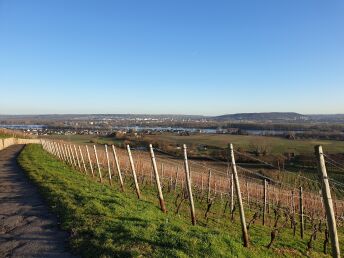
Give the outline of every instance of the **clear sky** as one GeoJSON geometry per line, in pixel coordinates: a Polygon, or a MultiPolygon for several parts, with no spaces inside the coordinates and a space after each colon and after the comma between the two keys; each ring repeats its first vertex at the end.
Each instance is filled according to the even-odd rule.
{"type": "Polygon", "coordinates": [[[0,0],[0,114],[94,113],[154,113],[199,114],[210,115],[243,112],[292,111],[303,113],[344,113],[344,1],[308,0],[238,0],[234,1],[148,0],[100,0],[96,1],[76,0],[0,0]]]}

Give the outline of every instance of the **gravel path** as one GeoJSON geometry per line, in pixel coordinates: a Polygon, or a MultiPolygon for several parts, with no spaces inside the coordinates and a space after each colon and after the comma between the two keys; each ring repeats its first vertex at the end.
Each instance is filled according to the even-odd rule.
{"type": "Polygon", "coordinates": [[[60,230],[57,226],[57,219],[49,211],[43,200],[40,196],[36,188],[28,179],[18,164],[16,159],[23,147],[22,145],[15,145],[0,151],[0,257],[74,257],[66,249],[66,243],[68,240],[68,234],[60,230]]]}

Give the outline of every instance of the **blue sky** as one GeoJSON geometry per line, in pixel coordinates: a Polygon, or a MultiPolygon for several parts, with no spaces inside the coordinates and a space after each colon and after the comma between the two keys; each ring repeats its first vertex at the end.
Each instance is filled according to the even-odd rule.
{"type": "Polygon", "coordinates": [[[129,0],[114,1],[58,0],[45,1],[13,0],[0,0],[0,114],[94,113],[154,113],[199,114],[210,115],[243,112],[292,111],[303,113],[344,113],[344,1],[292,0],[269,0],[206,1],[176,0],[171,1],[129,0]]]}

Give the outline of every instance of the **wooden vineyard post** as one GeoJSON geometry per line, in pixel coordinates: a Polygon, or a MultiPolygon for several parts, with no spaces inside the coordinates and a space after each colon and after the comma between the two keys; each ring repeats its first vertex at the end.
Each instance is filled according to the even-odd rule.
{"type": "Polygon", "coordinates": [[[63,162],[64,160],[65,162],[66,158],[63,147],[61,143],[58,143],[59,148],[62,155],[63,162]]]}
{"type": "Polygon", "coordinates": [[[60,153],[61,153],[62,160],[65,161],[65,157],[64,152],[62,146],[60,142],[57,143],[60,153]]]}
{"type": "Polygon", "coordinates": [[[81,171],[81,167],[79,158],[76,146],[74,144],[74,149],[77,161],[78,166],[80,171],[81,171]]]}
{"type": "Polygon", "coordinates": [[[269,194],[270,190],[269,191],[270,186],[268,182],[266,184],[266,202],[267,212],[269,215],[270,211],[270,198],[269,194]]]}
{"type": "Polygon", "coordinates": [[[84,159],[82,151],[80,146],[78,146],[79,151],[81,158],[81,159],[85,173],[86,174],[87,174],[87,170],[84,159]]]}
{"type": "Polygon", "coordinates": [[[49,141],[49,151],[53,156],[54,154],[54,148],[53,150],[52,142],[49,141]]]}
{"type": "Polygon", "coordinates": [[[63,159],[63,161],[66,161],[66,157],[63,146],[60,142],[59,145],[62,153],[63,159]]]}
{"type": "Polygon", "coordinates": [[[52,143],[53,142],[49,141],[49,152],[52,154],[54,154],[53,150],[52,143]]]}
{"type": "Polygon", "coordinates": [[[46,148],[47,152],[51,153],[49,152],[51,152],[50,149],[50,141],[47,141],[46,144],[46,148]]]}
{"type": "Polygon", "coordinates": [[[293,220],[295,220],[295,207],[294,194],[294,190],[291,191],[291,195],[292,201],[291,199],[292,207],[292,212],[293,220]]]}
{"type": "Polygon", "coordinates": [[[98,174],[100,179],[101,184],[102,182],[102,175],[101,171],[98,157],[96,147],[97,146],[93,145],[94,149],[95,156],[98,170],[98,174]]]}
{"type": "Polygon", "coordinates": [[[123,179],[121,173],[119,161],[117,155],[115,148],[115,147],[113,144],[112,147],[114,157],[117,170],[119,178],[122,191],[124,191],[124,186],[123,179]]]}
{"type": "Polygon", "coordinates": [[[133,176],[136,192],[138,199],[142,198],[141,197],[141,195],[137,179],[134,163],[131,152],[130,147],[131,146],[127,145],[127,150],[129,157],[129,159],[130,163],[133,176]]]}
{"type": "Polygon", "coordinates": [[[189,200],[190,204],[190,208],[192,224],[195,225],[196,225],[196,221],[194,204],[192,192],[191,179],[188,162],[187,155],[187,148],[185,144],[183,144],[184,160],[184,166],[186,178],[187,187],[189,200]]]}
{"type": "Polygon", "coordinates": [[[112,185],[112,181],[111,170],[110,162],[108,152],[108,147],[109,146],[105,145],[105,150],[107,162],[108,170],[109,180],[109,184],[112,185]]]}
{"type": "Polygon", "coordinates": [[[61,160],[63,160],[63,157],[60,149],[59,146],[58,142],[55,142],[56,150],[57,148],[58,158],[61,160]]]}
{"type": "Polygon", "coordinates": [[[49,152],[51,152],[50,149],[50,141],[47,141],[46,144],[46,148],[47,152],[51,153],[49,152]]]}
{"type": "Polygon", "coordinates": [[[65,145],[62,143],[61,142],[61,147],[63,151],[65,159],[64,158],[66,164],[67,163],[68,165],[69,161],[68,159],[69,159],[68,155],[66,151],[65,145]]]}
{"type": "Polygon", "coordinates": [[[249,243],[249,241],[247,229],[245,216],[244,209],[243,205],[242,200],[241,194],[239,181],[237,172],[234,154],[233,144],[230,144],[230,151],[232,166],[232,171],[234,176],[234,180],[236,188],[236,192],[238,200],[240,213],[241,225],[242,226],[243,242],[245,247],[248,247],[249,243]]]}
{"type": "Polygon", "coordinates": [[[60,160],[63,160],[63,157],[61,152],[60,147],[58,142],[55,142],[56,147],[58,152],[58,157],[59,155],[60,160]]]}
{"type": "Polygon", "coordinates": [[[70,147],[67,143],[66,147],[69,155],[70,160],[70,164],[73,168],[74,165],[74,162],[71,151],[70,147]]]}
{"type": "Polygon", "coordinates": [[[211,171],[209,168],[208,175],[208,184],[207,199],[209,203],[211,196],[211,171]]]}
{"type": "Polygon", "coordinates": [[[203,172],[201,172],[201,198],[203,198],[204,182],[203,179],[203,172]]]}
{"type": "Polygon", "coordinates": [[[74,162],[70,148],[69,144],[66,144],[66,148],[70,159],[70,164],[73,168],[74,166],[74,162]]]}
{"type": "Polygon", "coordinates": [[[153,168],[156,182],[159,198],[160,205],[162,212],[166,213],[166,208],[160,183],[159,175],[156,163],[154,152],[152,145],[151,143],[149,146],[152,163],[153,168]]]}
{"type": "Polygon", "coordinates": [[[93,178],[94,176],[94,172],[92,162],[90,156],[89,150],[87,144],[86,146],[86,150],[88,159],[91,172],[92,176],[93,178]]]}
{"type": "Polygon", "coordinates": [[[55,155],[54,152],[53,146],[51,141],[49,141],[50,151],[51,154],[55,155]]]}
{"type": "Polygon", "coordinates": [[[56,156],[59,160],[59,155],[58,151],[56,147],[56,144],[53,140],[52,145],[55,157],[56,156]]]}
{"type": "Polygon", "coordinates": [[[299,212],[300,228],[300,235],[303,240],[304,234],[304,222],[303,205],[303,189],[301,186],[299,189],[299,212]]]}
{"type": "Polygon", "coordinates": [[[54,146],[55,146],[56,154],[56,155],[58,159],[62,159],[60,153],[57,143],[58,142],[53,142],[54,146]]]}
{"type": "Polygon", "coordinates": [[[69,159],[68,154],[66,149],[65,144],[61,143],[61,147],[64,153],[65,158],[65,162],[68,164],[69,163],[69,159]]]}
{"type": "Polygon", "coordinates": [[[65,151],[67,155],[67,163],[69,163],[69,165],[72,165],[71,154],[70,156],[69,150],[66,144],[64,144],[65,151]]]}
{"type": "Polygon", "coordinates": [[[59,147],[57,142],[54,142],[55,147],[57,152],[57,156],[61,161],[62,159],[62,155],[61,155],[59,147]]]}
{"type": "Polygon", "coordinates": [[[52,141],[51,144],[52,150],[52,154],[55,156],[57,156],[57,152],[54,144],[54,141],[52,141]]]}
{"type": "Polygon", "coordinates": [[[267,204],[267,181],[268,180],[264,179],[263,198],[263,217],[262,215],[263,221],[263,225],[265,225],[266,216],[267,204]]]}
{"type": "Polygon", "coordinates": [[[76,169],[77,165],[73,151],[72,147],[70,146],[72,145],[69,145],[70,151],[72,155],[73,163],[73,164],[76,169]]]}
{"type": "Polygon", "coordinates": [[[55,149],[56,155],[58,159],[61,159],[61,155],[60,154],[59,149],[56,142],[53,142],[55,149]]]}
{"type": "Polygon", "coordinates": [[[50,144],[51,148],[51,153],[55,156],[56,155],[55,152],[54,146],[52,141],[50,144]]]}
{"type": "Polygon", "coordinates": [[[325,207],[327,222],[329,229],[329,233],[333,257],[340,257],[340,252],[338,236],[335,216],[334,212],[333,205],[328,177],[326,167],[322,146],[316,146],[315,149],[316,154],[318,163],[319,177],[322,186],[322,190],[323,202],[325,207]]]}

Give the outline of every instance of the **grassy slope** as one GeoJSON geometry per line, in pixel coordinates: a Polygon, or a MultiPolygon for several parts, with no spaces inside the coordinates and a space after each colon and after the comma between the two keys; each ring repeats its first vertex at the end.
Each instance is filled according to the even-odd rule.
{"type": "MultiPolygon", "coordinates": [[[[269,250],[264,247],[270,240],[270,228],[254,225],[250,231],[252,246],[248,248],[242,248],[239,223],[231,223],[227,217],[220,212],[211,215],[212,218],[205,227],[205,222],[198,210],[199,226],[191,226],[188,216],[188,210],[185,205],[180,216],[174,214],[173,194],[166,196],[169,214],[161,214],[155,196],[148,187],[142,189],[144,200],[137,200],[133,191],[129,191],[129,184],[126,193],[121,193],[118,188],[100,184],[68,167],[43,150],[39,145],[28,145],[20,155],[19,161],[30,177],[38,186],[54,212],[58,215],[62,223],[62,228],[71,232],[70,244],[72,249],[86,257],[111,257],[115,256],[130,257],[141,255],[159,257],[173,256],[182,257],[231,257],[235,256],[244,257],[270,257],[277,256],[297,257],[306,255],[306,240],[301,240],[297,237],[293,239],[290,229],[286,229],[281,232],[273,248],[269,250]]],[[[316,257],[323,256],[320,252],[323,236],[319,235],[315,244],[315,251],[309,255],[316,257]]],[[[196,202],[197,208],[201,204],[196,202]]],[[[307,240],[310,234],[306,233],[307,240]]]]}

